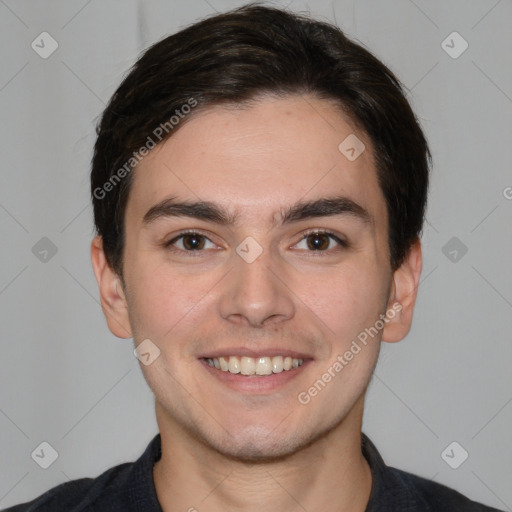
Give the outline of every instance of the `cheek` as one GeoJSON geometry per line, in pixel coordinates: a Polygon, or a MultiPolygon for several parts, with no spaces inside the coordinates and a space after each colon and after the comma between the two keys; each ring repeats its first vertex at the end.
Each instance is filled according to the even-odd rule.
{"type": "Polygon", "coordinates": [[[361,332],[373,325],[378,318],[386,301],[386,292],[382,277],[375,265],[362,265],[354,263],[346,266],[342,269],[334,269],[322,276],[317,275],[313,278],[305,279],[302,286],[301,299],[303,296],[303,301],[328,328],[327,332],[332,338],[332,343],[340,349],[347,345],[361,332]]]}
{"type": "Polygon", "coordinates": [[[152,338],[163,341],[170,336],[175,338],[177,333],[185,328],[193,316],[196,308],[218,279],[217,275],[213,272],[195,273],[187,273],[174,269],[157,258],[152,258],[146,254],[146,258],[133,263],[131,276],[133,285],[130,291],[129,301],[130,315],[133,328],[137,338],[152,338]]]}

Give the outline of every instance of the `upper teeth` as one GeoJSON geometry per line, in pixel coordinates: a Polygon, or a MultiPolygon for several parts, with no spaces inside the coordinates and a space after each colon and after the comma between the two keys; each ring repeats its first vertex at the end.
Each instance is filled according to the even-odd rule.
{"type": "Polygon", "coordinates": [[[299,359],[290,357],[278,356],[270,357],[266,356],[260,357],[246,357],[228,356],[230,357],[205,358],[209,365],[223,371],[235,374],[241,373],[243,375],[269,375],[273,373],[279,373],[284,370],[288,370],[299,367],[303,364],[303,359],[299,359]]]}

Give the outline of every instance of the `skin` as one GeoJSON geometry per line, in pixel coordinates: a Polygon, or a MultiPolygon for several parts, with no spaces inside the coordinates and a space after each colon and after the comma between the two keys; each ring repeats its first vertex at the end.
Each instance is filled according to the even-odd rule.
{"type": "Polygon", "coordinates": [[[136,168],[125,217],[126,241],[123,262],[123,281],[107,264],[99,236],[93,241],[91,255],[109,329],[120,338],[134,337],[136,345],[148,337],[161,352],[151,365],[140,365],[155,398],[157,419],[162,440],[162,458],[154,467],[155,488],[163,510],[309,510],[336,510],[364,511],[371,491],[371,474],[360,448],[364,396],[378,357],[380,341],[400,341],[410,329],[422,263],[420,242],[415,242],[401,267],[393,272],[389,262],[388,221],[385,200],[378,185],[371,144],[332,103],[311,96],[263,97],[243,108],[210,107],[191,116],[166,142],[156,147],[136,168]],[[199,357],[205,354],[241,346],[264,354],[271,349],[295,350],[307,355],[308,360],[295,377],[275,389],[245,390],[229,387],[210,372],[199,357]],[[171,197],[183,200],[211,202],[239,216],[237,224],[223,225],[204,219],[164,216],[144,223],[144,216],[154,206],[171,197]],[[327,215],[281,224],[282,214],[293,203],[343,195],[366,209],[371,219],[366,223],[352,214],[327,215]],[[308,390],[365,329],[371,327],[394,303],[402,308],[306,406],[298,401],[298,393],[308,390]],[[350,134],[356,134],[367,148],[355,161],[349,161],[337,147],[350,134]],[[250,235],[264,251],[250,264],[240,257],[235,248],[250,235]],[[183,237],[167,247],[186,228],[206,236],[201,251],[186,250],[183,237]],[[305,236],[314,230],[329,230],[350,245],[344,247],[328,236],[305,236]],[[313,250],[307,240],[319,242],[323,250],[313,250]]]}

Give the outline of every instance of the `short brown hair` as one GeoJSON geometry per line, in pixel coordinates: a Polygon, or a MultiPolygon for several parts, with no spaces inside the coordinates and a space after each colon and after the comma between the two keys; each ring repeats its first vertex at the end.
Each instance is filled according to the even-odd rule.
{"type": "Polygon", "coordinates": [[[396,77],[382,62],[360,45],[348,39],[337,26],[276,8],[250,4],[243,7],[205,19],[159,41],[144,52],[114,94],[104,112],[98,126],[91,171],[91,189],[97,233],[102,236],[105,255],[110,266],[122,276],[122,255],[124,243],[124,216],[133,174],[130,170],[137,162],[138,151],[146,145],[158,126],[167,126],[166,134],[158,142],[165,140],[175,132],[171,119],[193,100],[197,107],[176,125],[176,129],[205,107],[227,103],[240,104],[265,93],[280,95],[309,93],[323,99],[335,100],[349,117],[372,141],[379,184],[386,202],[389,221],[390,264],[393,270],[400,266],[412,244],[421,234],[426,206],[429,177],[430,153],[424,135],[396,77]]]}

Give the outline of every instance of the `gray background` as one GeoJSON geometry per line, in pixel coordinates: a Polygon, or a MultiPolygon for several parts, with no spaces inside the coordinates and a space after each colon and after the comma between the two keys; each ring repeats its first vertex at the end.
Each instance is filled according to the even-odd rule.
{"type": "MultiPolygon", "coordinates": [[[[89,259],[89,244],[93,235],[88,176],[95,125],[105,104],[143,48],[199,18],[243,3],[238,1],[204,0],[151,2],[82,0],[61,2],[0,0],[0,102],[1,122],[0,221],[1,231],[0,258],[1,364],[0,385],[0,508],[29,499],[66,480],[95,475],[116,464],[136,459],[157,431],[152,397],[132,352],[132,340],[117,340],[106,328],[89,259]],[[44,440],[58,452],[58,459],[45,471],[30,456],[44,440]],[[30,46],[46,30],[60,45],[48,59],[41,58],[30,46]],[[43,253],[48,243],[39,239],[48,237],[58,251],[43,253]]],[[[384,60],[410,89],[410,98],[429,139],[434,157],[431,194],[423,240],[424,268],[412,332],[401,344],[385,344],[368,396],[364,430],[378,446],[387,463],[446,484],[481,502],[512,511],[512,375],[512,272],[512,222],[512,80],[512,4],[511,0],[451,1],[374,0],[294,1],[289,6],[332,20],[384,60]],[[470,454],[458,469],[451,469],[440,454],[455,440],[470,454]],[[470,44],[458,58],[452,58],[440,44],[455,30],[470,44]]],[[[462,41],[451,38],[445,43],[460,51],[462,41]]],[[[457,448],[450,454],[455,462],[462,452],[457,448]]]]}

